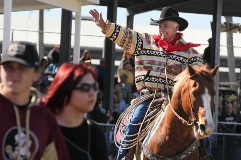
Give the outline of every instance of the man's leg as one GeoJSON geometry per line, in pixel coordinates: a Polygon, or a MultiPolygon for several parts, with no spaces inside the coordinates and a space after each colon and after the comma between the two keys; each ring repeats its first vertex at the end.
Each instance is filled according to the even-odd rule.
{"type": "Polygon", "coordinates": [[[117,159],[120,160],[124,158],[128,151],[127,149],[123,149],[125,148],[131,143],[127,141],[134,139],[134,137],[135,139],[139,130],[140,125],[131,125],[133,124],[137,124],[142,122],[147,111],[149,105],[152,99],[148,99],[137,106],[133,112],[129,121],[130,122],[127,122],[123,137],[121,141],[122,144],[118,151],[117,159]],[[131,135],[136,135],[134,136],[129,136],[131,135]]]}

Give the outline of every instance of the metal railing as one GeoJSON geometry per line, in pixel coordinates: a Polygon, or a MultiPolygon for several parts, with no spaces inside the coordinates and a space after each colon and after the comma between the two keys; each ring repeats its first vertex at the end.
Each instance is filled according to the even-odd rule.
{"type": "MultiPolygon", "coordinates": [[[[237,160],[241,159],[241,133],[228,133],[214,132],[210,137],[211,142],[212,146],[212,154],[215,160],[237,160]]],[[[113,131],[114,124],[102,123],[98,123],[94,121],[93,120],[94,124],[95,124],[101,127],[105,127],[106,134],[105,132],[107,148],[107,150],[110,151],[110,137],[110,132],[113,131]]],[[[224,124],[241,125],[241,123],[223,122],[217,122],[220,124],[224,124]]]]}
{"type": "Polygon", "coordinates": [[[106,144],[107,149],[108,153],[109,153],[111,149],[111,145],[110,140],[111,142],[111,136],[110,138],[111,134],[110,136],[111,130],[112,132],[115,126],[114,124],[104,123],[99,123],[95,121],[92,120],[92,124],[93,123],[101,127],[104,127],[105,132],[106,144]]]}
{"type": "Polygon", "coordinates": [[[213,133],[210,138],[211,138],[212,146],[212,154],[215,160],[240,160],[241,158],[241,134],[235,133],[213,133]]]}

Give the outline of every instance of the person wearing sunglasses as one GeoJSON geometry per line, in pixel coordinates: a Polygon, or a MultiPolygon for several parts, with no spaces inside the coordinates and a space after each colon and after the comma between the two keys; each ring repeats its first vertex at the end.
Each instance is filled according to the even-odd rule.
{"type": "Polygon", "coordinates": [[[95,73],[92,69],[88,68],[86,64],[82,63],[78,64],[73,64],[65,62],[61,65],[54,78],[50,86],[46,96],[46,105],[55,115],[55,117],[61,129],[70,154],[72,160],[92,160],[107,159],[107,152],[104,134],[98,126],[94,124],[88,123],[89,122],[85,115],[87,113],[92,111],[97,100],[98,86],[95,73]]]}

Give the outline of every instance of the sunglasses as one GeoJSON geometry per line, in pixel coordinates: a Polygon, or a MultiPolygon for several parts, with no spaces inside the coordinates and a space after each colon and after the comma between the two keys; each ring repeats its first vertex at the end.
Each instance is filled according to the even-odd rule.
{"type": "Polygon", "coordinates": [[[96,82],[92,84],[86,83],[82,83],[78,84],[75,88],[76,89],[83,92],[89,92],[91,88],[95,91],[98,91],[99,90],[98,86],[98,82],[97,84],[96,82]]]}

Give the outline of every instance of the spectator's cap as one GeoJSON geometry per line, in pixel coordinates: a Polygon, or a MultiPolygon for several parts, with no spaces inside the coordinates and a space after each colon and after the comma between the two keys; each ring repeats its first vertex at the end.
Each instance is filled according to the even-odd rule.
{"type": "Polygon", "coordinates": [[[237,95],[231,94],[229,97],[229,102],[231,102],[238,99],[237,95]]]}
{"type": "Polygon", "coordinates": [[[38,53],[35,46],[32,43],[20,41],[21,42],[14,42],[10,43],[10,44],[6,50],[2,53],[2,57],[1,64],[3,64],[7,62],[11,62],[11,61],[19,63],[27,67],[32,67],[36,69],[40,68],[39,67],[39,60],[38,53]]]}
{"type": "Polygon", "coordinates": [[[119,77],[124,78],[128,78],[128,75],[127,74],[123,74],[119,77]]]}
{"type": "Polygon", "coordinates": [[[170,7],[164,7],[161,12],[159,20],[155,20],[151,19],[154,23],[158,23],[168,20],[174,21],[178,23],[179,25],[179,31],[181,31],[185,30],[188,26],[188,21],[181,17],[179,17],[179,13],[174,9],[170,7]]]}
{"type": "Polygon", "coordinates": [[[46,60],[48,61],[48,58],[49,57],[45,56],[41,59],[46,60]]]}
{"type": "Polygon", "coordinates": [[[212,38],[209,38],[208,41],[209,44],[213,43],[212,42],[212,38]]]}

